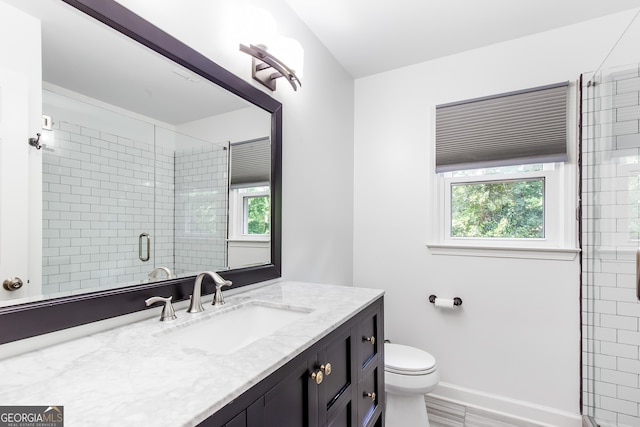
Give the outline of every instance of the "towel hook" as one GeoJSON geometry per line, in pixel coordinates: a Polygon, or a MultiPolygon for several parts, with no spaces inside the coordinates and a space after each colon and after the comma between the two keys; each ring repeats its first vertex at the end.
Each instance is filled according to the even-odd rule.
{"type": "Polygon", "coordinates": [[[30,146],[32,146],[39,150],[43,147],[42,146],[40,143],[40,139],[41,135],[42,134],[38,133],[36,134],[37,138],[29,138],[28,142],[30,146]]]}

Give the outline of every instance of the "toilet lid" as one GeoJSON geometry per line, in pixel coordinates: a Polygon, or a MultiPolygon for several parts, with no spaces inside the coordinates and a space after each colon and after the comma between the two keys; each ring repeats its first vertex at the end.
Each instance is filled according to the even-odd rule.
{"type": "Polygon", "coordinates": [[[405,375],[422,375],[430,373],[434,371],[436,367],[436,361],[434,357],[425,351],[409,346],[397,344],[385,343],[385,370],[388,372],[405,375]]]}

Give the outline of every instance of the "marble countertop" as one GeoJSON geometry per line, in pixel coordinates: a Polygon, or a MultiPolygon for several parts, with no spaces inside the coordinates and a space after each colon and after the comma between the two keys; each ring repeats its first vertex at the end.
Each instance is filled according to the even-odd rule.
{"type": "MultiPolygon", "coordinates": [[[[227,304],[219,308],[206,304],[204,313],[192,314],[176,309],[177,321],[159,322],[160,306],[154,309],[159,316],[0,361],[0,405],[64,405],[65,426],[195,426],[285,364],[383,294],[382,290],[292,282],[281,282],[224,298],[227,304]],[[164,332],[217,315],[220,311],[237,309],[239,305],[254,301],[272,306],[311,311],[306,316],[228,355],[211,354],[188,345],[168,345],[160,338],[164,332]]],[[[201,339],[216,339],[214,333],[201,339]]]]}

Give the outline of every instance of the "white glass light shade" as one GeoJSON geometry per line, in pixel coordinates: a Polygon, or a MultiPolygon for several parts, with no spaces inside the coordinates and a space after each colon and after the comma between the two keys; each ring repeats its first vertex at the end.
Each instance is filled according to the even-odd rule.
{"type": "Polygon", "coordinates": [[[238,4],[229,7],[228,14],[229,18],[225,26],[229,42],[235,49],[239,43],[247,45],[254,44],[263,44],[267,46],[277,37],[277,24],[271,13],[264,9],[255,6],[238,4]]]}
{"type": "Polygon", "coordinates": [[[268,51],[270,53],[281,61],[295,73],[298,78],[302,79],[304,66],[304,50],[301,44],[295,39],[288,37],[278,37],[273,41],[272,45],[267,45],[268,51]]]}

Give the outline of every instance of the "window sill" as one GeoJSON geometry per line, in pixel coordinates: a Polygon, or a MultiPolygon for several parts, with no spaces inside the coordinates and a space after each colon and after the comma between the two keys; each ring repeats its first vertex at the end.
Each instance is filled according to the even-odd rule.
{"type": "Polygon", "coordinates": [[[231,238],[227,239],[227,242],[232,243],[270,243],[270,238],[250,237],[234,237],[236,238],[231,238]]]}
{"type": "Polygon", "coordinates": [[[427,244],[426,246],[433,255],[466,256],[482,257],[503,258],[537,259],[567,261],[573,261],[581,250],[578,248],[541,248],[511,247],[500,247],[442,244],[427,244]]]}

